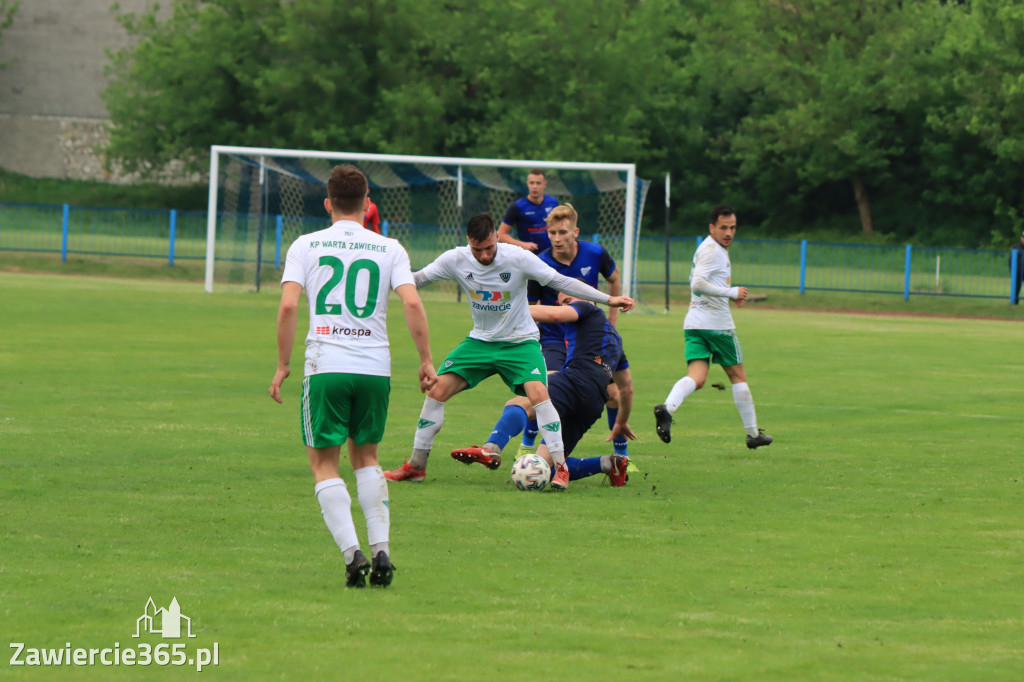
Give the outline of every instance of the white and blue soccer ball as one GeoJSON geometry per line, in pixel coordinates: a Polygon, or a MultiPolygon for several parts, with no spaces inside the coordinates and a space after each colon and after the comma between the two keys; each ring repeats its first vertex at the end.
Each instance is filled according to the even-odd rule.
{"type": "Polygon", "coordinates": [[[525,454],[517,458],[512,466],[511,479],[519,490],[528,491],[541,491],[548,485],[550,478],[550,467],[542,457],[535,454],[525,454]]]}

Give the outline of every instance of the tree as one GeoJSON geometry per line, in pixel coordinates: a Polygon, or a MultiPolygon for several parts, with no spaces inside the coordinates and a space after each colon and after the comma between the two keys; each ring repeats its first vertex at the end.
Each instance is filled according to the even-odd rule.
{"type": "Polygon", "coordinates": [[[448,136],[447,109],[460,94],[450,59],[453,24],[447,21],[444,6],[410,0],[373,0],[351,1],[297,0],[282,5],[281,31],[270,41],[275,58],[256,78],[264,144],[386,153],[427,154],[443,152],[448,136]]]}
{"type": "Polygon", "coordinates": [[[463,14],[465,38],[457,45],[454,60],[460,70],[465,93],[462,142],[472,155],[626,162],[650,156],[655,145],[646,118],[654,87],[665,83],[671,65],[660,50],[678,13],[677,4],[660,0],[623,2],[613,11],[600,1],[554,2],[547,0],[518,0],[515,5],[516,30],[509,30],[507,4],[485,0],[463,14]]]}
{"type": "Polygon", "coordinates": [[[956,190],[936,199],[949,203],[958,203],[981,218],[983,229],[990,229],[992,245],[1004,244],[1008,234],[1018,235],[1024,227],[1024,190],[1020,170],[1024,157],[1024,122],[1020,115],[1024,101],[1024,3],[1019,0],[974,0],[955,13],[940,48],[949,67],[943,81],[945,95],[930,112],[929,123],[956,147],[955,158],[942,168],[957,179],[956,190]],[[990,211],[1004,224],[994,229],[987,217],[990,211]]]}
{"type": "Polygon", "coordinates": [[[796,0],[764,3],[757,7],[738,2],[734,24],[747,29],[736,33],[733,52],[723,55],[733,65],[732,75],[751,92],[751,111],[740,121],[731,140],[731,152],[738,161],[742,178],[760,183],[763,192],[801,202],[815,189],[836,181],[847,182],[857,205],[862,231],[869,234],[874,230],[869,187],[881,188],[891,176],[893,163],[908,151],[901,118],[920,101],[925,85],[917,75],[939,37],[934,3],[893,0],[796,0]]]}
{"type": "Polygon", "coordinates": [[[102,95],[113,124],[107,154],[108,162],[118,160],[127,171],[152,172],[171,160],[184,160],[190,168],[199,167],[211,144],[252,143],[259,126],[260,99],[255,80],[271,61],[270,41],[279,26],[276,0],[178,0],[168,18],[159,20],[156,8],[142,14],[125,13],[117,17],[129,35],[137,39],[136,46],[108,54],[111,62],[106,71],[111,83],[102,95]]]}
{"type": "Polygon", "coordinates": [[[494,0],[447,0],[439,4],[411,0],[293,0],[285,4],[266,0],[181,0],[163,22],[154,13],[121,16],[124,27],[139,40],[135,47],[111,55],[111,84],[104,95],[114,123],[108,155],[133,168],[151,168],[173,158],[200,159],[213,143],[425,154],[562,158],[576,160],[635,161],[660,154],[647,114],[653,91],[647,83],[660,84],[663,108],[672,65],[661,51],[679,9],[673,0],[629,0],[615,13],[598,1],[518,0],[514,10],[517,30],[508,31],[509,7],[494,0]]]}

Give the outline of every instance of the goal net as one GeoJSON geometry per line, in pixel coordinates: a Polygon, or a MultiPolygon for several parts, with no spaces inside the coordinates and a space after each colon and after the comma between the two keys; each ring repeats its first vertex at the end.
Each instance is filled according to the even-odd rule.
{"type": "Polygon", "coordinates": [[[465,243],[465,222],[478,212],[489,212],[499,224],[511,202],[527,193],[526,174],[533,167],[546,171],[547,192],[563,203],[572,203],[579,213],[580,239],[600,241],[620,264],[624,295],[633,291],[640,218],[649,182],[637,179],[634,164],[617,164],[431,157],[213,146],[211,154],[205,288],[212,293],[215,283],[240,285],[258,292],[262,283],[277,285],[288,247],[297,236],[328,227],[331,223],[323,205],[329,173],[336,164],[352,164],[364,172],[369,180],[371,200],[377,205],[386,235],[398,239],[407,250],[414,270],[424,267],[443,251],[465,243]]]}

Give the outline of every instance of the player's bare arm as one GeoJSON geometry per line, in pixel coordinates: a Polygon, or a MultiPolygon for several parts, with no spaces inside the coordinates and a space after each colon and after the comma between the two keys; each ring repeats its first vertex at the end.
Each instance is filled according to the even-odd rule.
{"type": "Polygon", "coordinates": [[[269,394],[277,403],[282,403],[281,386],[290,373],[289,365],[292,353],[297,326],[297,312],[303,287],[298,282],[289,282],[282,283],[282,297],[278,312],[277,327],[278,365],[269,389],[269,394]]]}
{"type": "Polygon", "coordinates": [[[738,291],[736,299],[737,303],[737,307],[743,307],[748,297],[748,289],[745,287],[738,287],[737,290],[738,291]]]}
{"type": "Polygon", "coordinates": [[[634,299],[624,296],[611,296],[607,303],[608,307],[621,309],[622,312],[629,312],[635,305],[634,299]]]}
{"type": "Polygon", "coordinates": [[[530,242],[526,242],[515,239],[511,235],[512,226],[502,221],[497,229],[497,238],[499,242],[515,245],[534,252],[538,249],[537,244],[530,242]]]}
{"type": "Polygon", "coordinates": [[[438,379],[433,363],[429,342],[428,322],[423,304],[417,292],[416,286],[409,284],[399,285],[395,290],[403,304],[405,319],[420,358],[420,364],[418,372],[421,393],[427,392],[436,384],[438,379]]]}
{"type": "MultiPolygon", "coordinates": [[[[621,277],[617,268],[606,280],[608,284],[608,292],[610,296],[621,296],[621,277]]],[[[613,327],[617,326],[618,308],[612,307],[609,311],[608,318],[613,327]]]]}
{"type": "Polygon", "coordinates": [[[535,322],[544,323],[561,323],[574,322],[579,319],[579,313],[575,308],[570,305],[562,305],[554,306],[537,304],[529,306],[531,316],[535,322]]]}

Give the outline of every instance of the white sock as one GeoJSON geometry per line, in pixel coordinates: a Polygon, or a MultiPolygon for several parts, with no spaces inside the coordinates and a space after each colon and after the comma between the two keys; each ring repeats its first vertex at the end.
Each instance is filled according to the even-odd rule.
{"type": "Polygon", "coordinates": [[[564,447],[561,435],[561,425],[560,418],[553,404],[550,399],[534,406],[539,430],[553,460],[557,464],[565,463],[564,447]]]}
{"type": "Polygon", "coordinates": [[[688,375],[676,382],[665,401],[666,407],[671,415],[678,409],[688,396],[697,390],[696,382],[688,375]]]}
{"type": "Polygon", "coordinates": [[[359,469],[354,472],[357,486],[357,496],[366,521],[368,542],[372,555],[388,549],[390,520],[388,488],[387,483],[380,466],[372,466],[359,469]]]}
{"type": "Polygon", "coordinates": [[[344,555],[346,564],[351,563],[356,552],[359,548],[358,540],[351,513],[351,499],[344,481],[340,477],[321,481],[315,485],[315,494],[321,506],[323,518],[337,545],[344,555]]]}
{"type": "MultiPolygon", "coordinates": [[[[435,436],[442,428],[444,416],[444,403],[435,400],[427,396],[424,400],[414,438],[414,449],[425,450],[429,452],[432,447],[435,436]]],[[[417,463],[413,466],[422,466],[417,463]]]]}
{"type": "Polygon", "coordinates": [[[733,399],[740,415],[747,434],[751,436],[758,436],[756,412],[750,389],[747,382],[732,384],[733,399]]]}

